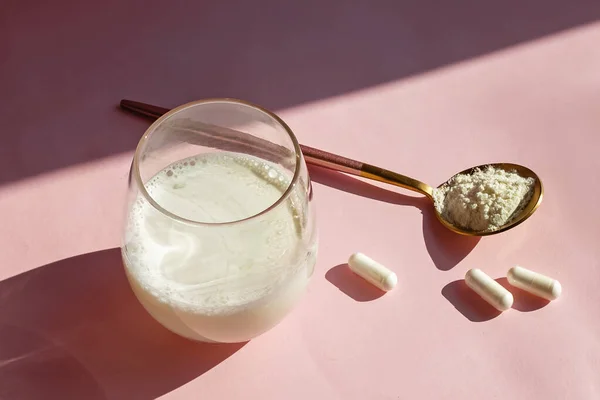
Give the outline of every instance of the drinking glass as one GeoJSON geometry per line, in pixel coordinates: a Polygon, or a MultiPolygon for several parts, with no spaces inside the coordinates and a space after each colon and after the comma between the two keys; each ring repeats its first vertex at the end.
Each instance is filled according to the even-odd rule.
{"type": "Polygon", "coordinates": [[[210,342],[243,342],[263,333],[276,325],[287,315],[302,296],[313,272],[316,258],[317,238],[311,185],[306,165],[297,140],[290,128],[274,113],[244,101],[229,99],[210,99],[185,104],[168,112],[149,127],[137,146],[130,173],[126,220],[122,244],[122,253],[126,274],[133,291],[144,308],[162,325],[179,335],[196,340],[210,342]]]}

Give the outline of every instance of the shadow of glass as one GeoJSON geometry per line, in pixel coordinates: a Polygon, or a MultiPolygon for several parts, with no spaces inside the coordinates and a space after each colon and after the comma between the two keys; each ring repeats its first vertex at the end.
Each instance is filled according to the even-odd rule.
{"type": "Polygon", "coordinates": [[[540,309],[544,307],[550,303],[550,301],[534,295],[521,289],[511,285],[508,281],[507,278],[503,277],[495,280],[499,283],[513,294],[514,302],[512,308],[522,312],[529,312],[534,311],[540,309]]]}
{"type": "Polygon", "coordinates": [[[359,179],[341,173],[309,164],[309,171],[311,180],[320,184],[356,195],[397,205],[417,207],[421,211],[423,218],[422,230],[426,248],[432,260],[438,269],[446,271],[454,267],[472,251],[479,241],[481,237],[469,237],[457,234],[447,229],[438,221],[431,203],[427,198],[408,196],[370,184],[359,179]]]}
{"type": "Polygon", "coordinates": [[[0,398],[15,399],[42,399],[75,398],[83,398],[92,400],[108,398],[101,385],[87,368],[59,342],[48,340],[44,336],[28,330],[0,322],[0,398]]]}
{"type": "Polygon", "coordinates": [[[448,284],[442,289],[441,294],[464,316],[472,322],[482,322],[490,320],[498,316],[502,313],[497,310],[466,285],[465,279],[461,279],[452,282],[448,284]]]}
{"type": "Polygon", "coordinates": [[[349,266],[345,263],[336,266],[328,270],[325,276],[327,280],[348,296],[358,302],[366,302],[374,300],[383,296],[385,292],[377,288],[350,270],[349,266]]]}
{"type": "Polygon", "coordinates": [[[125,399],[154,399],[200,376],[239,350],[244,344],[210,344],[195,342],[179,337],[162,327],[143,309],[131,291],[124,272],[119,249],[113,248],[66,259],[32,270],[0,282],[0,397],[14,399],[48,398],[125,399]]]}

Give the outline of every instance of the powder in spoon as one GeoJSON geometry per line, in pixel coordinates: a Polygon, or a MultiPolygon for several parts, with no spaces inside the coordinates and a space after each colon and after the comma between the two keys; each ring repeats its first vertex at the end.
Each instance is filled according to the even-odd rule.
{"type": "Polygon", "coordinates": [[[473,174],[458,174],[445,184],[434,190],[434,203],[437,210],[445,220],[461,228],[479,232],[492,231],[497,230],[507,223],[525,207],[533,195],[534,178],[524,178],[515,171],[508,171],[490,166],[480,169],[476,169],[473,174]]]}

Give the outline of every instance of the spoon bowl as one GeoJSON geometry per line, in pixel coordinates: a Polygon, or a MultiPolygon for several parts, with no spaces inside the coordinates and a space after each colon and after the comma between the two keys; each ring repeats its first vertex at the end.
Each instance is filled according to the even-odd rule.
{"type": "MultiPolygon", "coordinates": [[[[541,204],[543,197],[543,185],[538,175],[530,169],[521,165],[509,163],[493,163],[491,164],[486,164],[470,168],[462,171],[456,174],[447,181],[437,187],[440,188],[449,183],[456,175],[470,175],[477,171],[487,167],[491,167],[504,170],[508,172],[515,172],[522,177],[534,179],[531,196],[527,204],[523,207],[505,224],[496,230],[490,231],[473,231],[459,227],[444,219],[434,206],[436,218],[447,228],[456,233],[467,236],[487,236],[500,233],[508,230],[522,223],[534,213],[541,204]]],[[[429,196],[433,201],[433,197],[429,196]]]]}

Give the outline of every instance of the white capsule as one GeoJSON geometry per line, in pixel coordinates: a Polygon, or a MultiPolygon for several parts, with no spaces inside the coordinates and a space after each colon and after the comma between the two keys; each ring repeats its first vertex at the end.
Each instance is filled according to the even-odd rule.
{"type": "Polygon", "coordinates": [[[501,285],[482,271],[478,269],[470,269],[465,276],[465,281],[468,286],[492,306],[500,311],[505,311],[511,308],[514,300],[511,293],[501,285]]]}
{"type": "Polygon", "coordinates": [[[348,264],[351,270],[375,286],[384,291],[388,291],[394,288],[397,283],[397,277],[395,273],[362,253],[356,253],[351,255],[348,261],[348,264]]]}
{"type": "Polygon", "coordinates": [[[510,284],[516,287],[548,300],[555,300],[562,294],[562,285],[556,280],[546,276],[519,266],[515,266],[508,271],[507,278],[510,284]]]}

